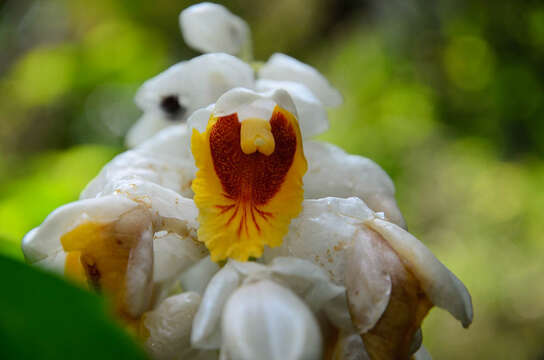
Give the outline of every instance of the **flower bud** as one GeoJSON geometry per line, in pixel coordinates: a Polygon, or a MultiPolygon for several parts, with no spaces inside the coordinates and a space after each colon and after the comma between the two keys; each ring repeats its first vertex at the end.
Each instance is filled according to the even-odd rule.
{"type": "Polygon", "coordinates": [[[225,306],[222,322],[222,332],[224,341],[223,351],[228,359],[251,360],[255,359],[272,360],[308,360],[321,358],[322,340],[318,324],[312,313],[302,301],[289,290],[271,281],[262,280],[254,283],[246,284],[234,292],[225,306]]]}
{"type": "Polygon", "coordinates": [[[212,3],[205,2],[188,7],[181,12],[179,19],[181,29],[184,40],[190,47],[203,52],[224,52],[233,55],[240,54],[246,48],[250,46],[250,31],[248,26],[244,20],[233,14],[227,9],[224,6],[212,3]]]}

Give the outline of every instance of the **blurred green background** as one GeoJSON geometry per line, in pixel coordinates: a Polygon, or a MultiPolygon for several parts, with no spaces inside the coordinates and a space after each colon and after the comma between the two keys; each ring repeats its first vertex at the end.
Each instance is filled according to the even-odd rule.
{"type": "MultiPolygon", "coordinates": [[[[331,130],[322,137],[352,152],[373,158],[395,179],[400,204],[412,232],[422,240],[465,282],[473,296],[476,318],[468,332],[442,310],[434,310],[424,323],[424,342],[435,359],[544,359],[544,189],[544,4],[540,1],[449,0],[436,2],[420,0],[371,0],[361,1],[310,0],[236,1],[225,4],[234,12],[246,19],[252,27],[256,59],[265,60],[274,52],[285,52],[318,67],[345,96],[345,104],[330,111],[331,130]]],[[[141,82],[179,61],[197,55],[183,44],[176,15],[191,1],[98,0],[0,1],[0,252],[21,260],[20,241],[25,233],[42,222],[46,215],[61,204],[77,199],[79,192],[104,164],[123,149],[123,135],[140,114],[132,99],[141,82]]]]}

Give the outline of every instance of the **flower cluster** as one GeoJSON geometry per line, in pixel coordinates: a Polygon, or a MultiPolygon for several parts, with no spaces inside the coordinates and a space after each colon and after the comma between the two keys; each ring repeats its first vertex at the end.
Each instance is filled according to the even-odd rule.
{"type": "Polygon", "coordinates": [[[317,70],[284,54],[275,54],[264,64],[251,63],[251,40],[248,24],[218,4],[204,3],[186,8],[179,17],[185,43],[206,54],[175,65],[143,84],[134,99],[144,114],[127,135],[127,144],[134,148],[115,157],[82,192],[80,200],[57,209],[23,239],[23,251],[28,262],[63,274],[80,284],[110,297],[119,318],[139,336],[153,359],[429,359],[422,345],[421,322],[434,305],[447,310],[466,327],[472,322],[472,304],[466,287],[417,239],[406,230],[404,220],[395,202],[393,182],[377,164],[363,157],[348,154],[333,145],[310,139],[328,128],[326,108],[341,105],[342,97],[317,70]]]}

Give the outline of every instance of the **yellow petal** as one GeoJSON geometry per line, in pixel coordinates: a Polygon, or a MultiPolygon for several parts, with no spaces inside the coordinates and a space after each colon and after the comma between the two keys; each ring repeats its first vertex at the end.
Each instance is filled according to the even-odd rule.
{"type": "Polygon", "coordinates": [[[219,261],[228,257],[244,262],[250,257],[261,257],[264,246],[280,246],[287,231],[289,223],[300,211],[303,198],[302,178],[307,169],[307,163],[303,153],[301,136],[297,120],[290,112],[276,106],[269,121],[246,119],[240,123],[236,114],[218,117],[212,116],[204,133],[193,130],[191,145],[198,171],[192,185],[195,194],[194,200],[199,210],[199,240],[204,242],[211,253],[212,260],[219,261]]]}

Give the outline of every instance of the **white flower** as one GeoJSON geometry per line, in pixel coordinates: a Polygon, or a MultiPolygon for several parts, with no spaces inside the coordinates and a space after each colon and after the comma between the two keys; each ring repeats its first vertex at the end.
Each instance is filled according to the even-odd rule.
{"type": "Polygon", "coordinates": [[[127,136],[127,145],[133,147],[147,139],[161,129],[173,124],[183,122],[194,111],[216,101],[219,96],[228,90],[239,86],[252,88],[254,84],[254,77],[252,68],[244,62],[233,56],[221,53],[215,53],[198,56],[188,61],[184,61],[174,65],[155,77],[145,82],[138,91],[135,98],[135,102],[144,113],[137,123],[131,129],[127,136]]]}
{"type": "Polygon", "coordinates": [[[92,288],[112,293],[117,311],[127,317],[138,317],[149,307],[152,295],[153,263],[153,230],[156,225],[157,219],[147,208],[133,201],[120,197],[108,196],[100,198],[82,201],[70,204],[58,209],[47,218],[43,225],[27,234],[23,240],[23,251],[27,260],[68,276],[92,288]]]}
{"type": "Polygon", "coordinates": [[[192,338],[193,346],[205,349],[222,348],[227,358],[244,359],[253,359],[258,354],[274,359],[309,359],[318,358],[322,350],[320,331],[312,313],[323,312],[333,324],[340,323],[342,327],[350,329],[350,322],[344,319],[349,318],[344,288],[333,284],[327,274],[317,266],[307,261],[295,258],[276,258],[268,265],[250,262],[243,263],[230,260],[211,280],[204,294],[201,305],[194,319],[192,338]],[[345,317],[339,318],[336,313],[342,313],[345,317]],[[278,331],[281,327],[285,331],[278,331]]]}
{"type": "Polygon", "coordinates": [[[224,52],[233,55],[240,55],[246,48],[251,46],[250,31],[246,22],[237,16],[233,14],[223,6],[212,3],[205,2],[185,8],[180,14],[179,21],[183,37],[187,45],[199,51],[207,53],[216,52],[224,52]]]}

